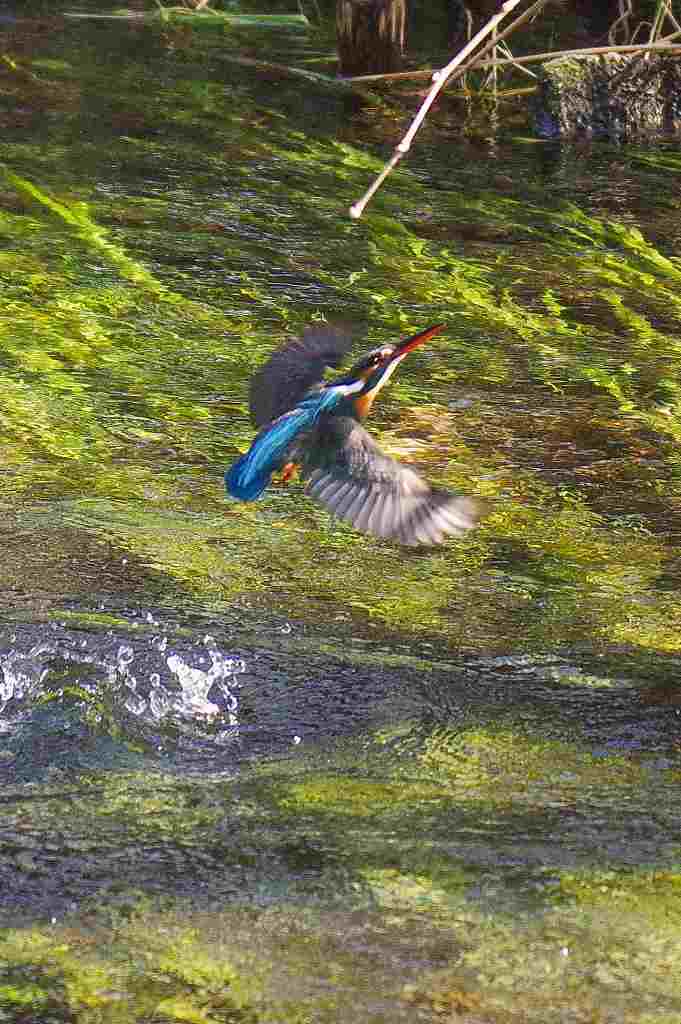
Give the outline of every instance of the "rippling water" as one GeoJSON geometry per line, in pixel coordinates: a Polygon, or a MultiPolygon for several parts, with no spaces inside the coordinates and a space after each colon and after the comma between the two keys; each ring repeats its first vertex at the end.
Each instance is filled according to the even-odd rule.
{"type": "MultiPolygon", "coordinates": [[[[7,165],[25,182],[0,191],[2,525],[0,543],[0,1018],[18,1022],[176,1019],[382,1022],[444,1019],[488,1024],[674,1024],[681,1018],[679,648],[679,164],[675,145],[576,148],[535,142],[510,112],[500,140],[448,101],[358,225],[345,216],[399,135],[402,114],[350,106],[289,80],[273,83],[228,62],[244,37],[57,22],[50,11],[43,22],[0,22],[4,50],[40,79],[30,88],[3,70],[0,116],[7,165]],[[256,507],[225,502],[222,472],[253,437],[246,410],[248,379],[274,345],[321,316],[349,321],[362,347],[446,318],[447,334],[403,366],[372,421],[381,445],[438,484],[488,498],[491,516],[470,538],[434,551],[402,551],[336,525],[295,487],[277,487],[256,507]]],[[[324,63],[329,38],[313,34],[271,42],[268,57],[324,63]]]]}

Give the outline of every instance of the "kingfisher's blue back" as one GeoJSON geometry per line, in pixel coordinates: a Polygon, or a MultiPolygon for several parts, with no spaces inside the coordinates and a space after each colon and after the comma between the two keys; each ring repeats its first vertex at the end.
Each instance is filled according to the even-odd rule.
{"type": "Polygon", "coordinates": [[[304,399],[294,408],[280,416],[262,429],[256,437],[247,453],[239,458],[225,474],[226,489],[231,496],[243,501],[256,501],[267,488],[274,472],[281,468],[293,443],[298,436],[313,427],[321,416],[332,411],[345,397],[344,389],[329,387],[304,399]]]}

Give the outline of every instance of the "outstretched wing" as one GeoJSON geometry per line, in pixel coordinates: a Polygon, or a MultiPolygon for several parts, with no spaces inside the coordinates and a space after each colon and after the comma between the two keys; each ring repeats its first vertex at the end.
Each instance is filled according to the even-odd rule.
{"type": "Polygon", "coordinates": [[[259,427],[274,420],[299,404],[307,392],[321,382],[326,367],[338,367],[351,348],[352,338],[348,330],[328,325],[317,325],[306,329],[300,337],[274,352],[266,363],[256,372],[251,381],[249,399],[251,418],[255,426],[259,427]]]}
{"type": "Polygon", "coordinates": [[[434,489],[416,472],[382,453],[367,431],[353,419],[336,416],[318,422],[314,444],[308,445],[309,457],[303,468],[308,493],[334,515],[349,522],[358,530],[383,538],[393,539],[410,546],[439,544],[449,536],[460,536],[476,525],[482,512],[481,504],[470,498],[457,496],[448,491],[434,489]]]}

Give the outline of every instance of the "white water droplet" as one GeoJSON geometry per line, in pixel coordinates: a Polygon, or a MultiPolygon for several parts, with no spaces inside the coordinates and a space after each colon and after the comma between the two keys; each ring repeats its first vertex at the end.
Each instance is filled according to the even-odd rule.
{"type": "MultiPolygon", "coordinates": [[[[181,688],[181,694],[175,698],[175,705],[179,711],[192,715],[213,716],[220,713],[221,708],[207,696],[215,685],[224,698],[231,721],[235,715],[238,705],[238,700],[232,691],[236,660],[224,656],[218,649],[209,651],[211,665],[204,669],[190,664],[177,654],[170,654],[166,659],[169,670],[176,676],[181,688]]],[[[200,663],[205,664],[207,659],[202,658],[200,663]]]]}
{"type": "Polygon", "coordinates": [[[14,681],[12,675],[7,673],[2,669],[0,669],[0,700],[4,703],[12,698],[14,691],[14,681]]]}
{"type": "Polygon", "coordinates": [[[27,655],[17,651],[13,650],[0,661],[0,700],[5,702],[13,698],[20,699],[37,691],[40,684],[48,672],[48,668],[43,663],[35,654],[40,653],[54,654],[53,648],[47,645],[36,645],[27,655]]]}
{"type": "Polygon", "coordinates": [[[158,687],[151,690],[149,697],[149,704],[151,712],[157,719],[161,719],[167,712],[170,706],[170,700],[168,696],[162,688],[158,687]]]}
{"type": "Polygon", "coordinates": [[[119,668],[124,670],[134,660],[134,653],[133,648],[129,645],[120,645],[117,652],[117,661],[119,668]]]}
{"type": "Polygon", "coordinates": [[[125,708],[131,713],[138,716],[143,714],[147,709],[147,701],[139,695],[131,691],[125,701],[125,708]]]}

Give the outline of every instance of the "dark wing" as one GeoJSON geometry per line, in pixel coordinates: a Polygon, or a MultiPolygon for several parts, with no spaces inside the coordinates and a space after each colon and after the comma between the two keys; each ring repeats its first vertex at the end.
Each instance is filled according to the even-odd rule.
{"type": "Polygon", "coordinates": [[[351,348],[352,338],[348,330],[341,327],[318,325],[306,329],[300,337],[273,353],[267,362],[255,373],[250,383],[249,403],[252,422],[258,427],[270,422],[296,406],[308,391],[320,383],[327,367],[338,367],[351,348]]]}
{"type": "Polygon", "coordinates": [[[414,470],[383,454],[366,430],[352,418],[334,416],[321,421],[306,452],[303,475],[307,480],[307,492],[334,515],[351,523],[356,529],[378,537],[392,539],[409,546],[440,544],[448,536],[460,536],[476,525],[482,512],[482,505],[474,499],[454,495],[448,491],[434,489],[414,470]]]}

